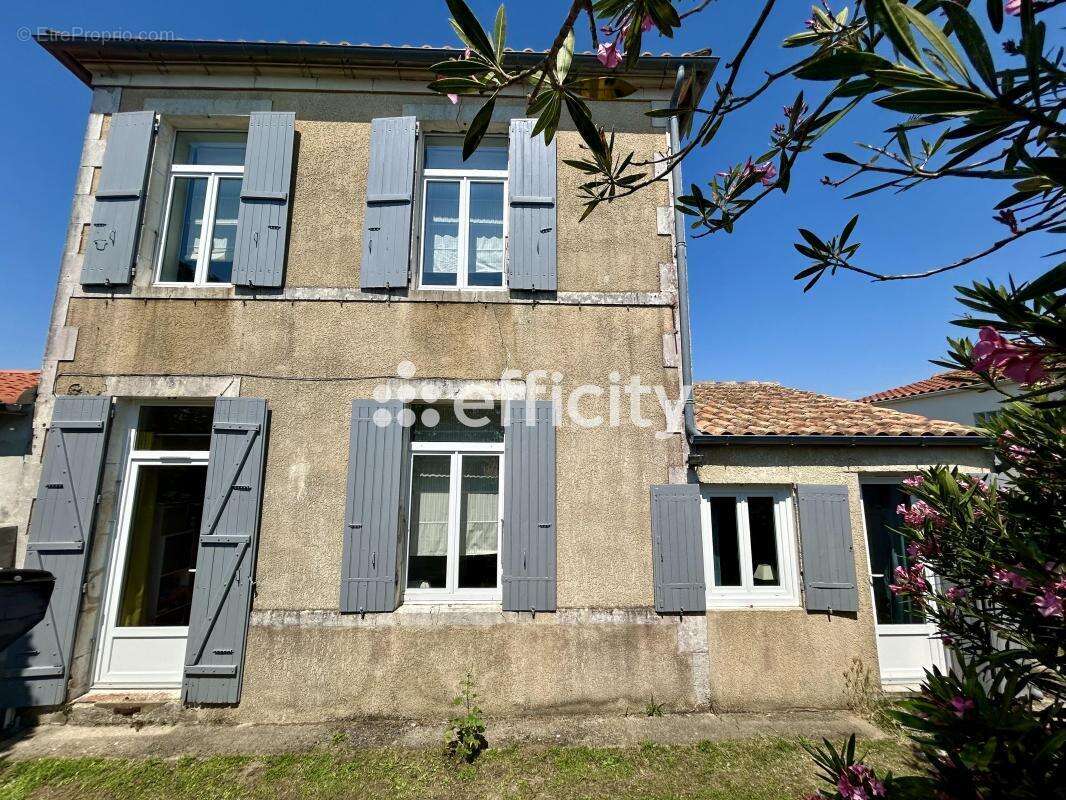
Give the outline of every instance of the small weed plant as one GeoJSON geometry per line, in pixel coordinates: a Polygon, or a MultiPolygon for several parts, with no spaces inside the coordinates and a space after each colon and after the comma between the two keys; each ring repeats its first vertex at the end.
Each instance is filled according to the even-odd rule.
{"type": "Polygon", "coordinates": [[[461,683],[459,693],[452,702],[461,712],[450,718],[445,735],[445,746],[447,754],[457,762],[469,764],[474,762],[477,758],[488,746],[485,724],[482,711],[478,704],[478,698],[472,674],[468,672],[461,683]]]}

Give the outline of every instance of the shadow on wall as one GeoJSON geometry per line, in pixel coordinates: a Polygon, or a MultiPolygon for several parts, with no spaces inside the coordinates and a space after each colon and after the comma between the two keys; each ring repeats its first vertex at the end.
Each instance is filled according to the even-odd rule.
{"type": "Polygon", "coordinates": [[[10,406],[0,406],[0,568],[14,567],[17,538],[20,524],[19,513],[22,506],[22,473],[24,458],[31,453],[33,408],[32,403],[10,406]]]}

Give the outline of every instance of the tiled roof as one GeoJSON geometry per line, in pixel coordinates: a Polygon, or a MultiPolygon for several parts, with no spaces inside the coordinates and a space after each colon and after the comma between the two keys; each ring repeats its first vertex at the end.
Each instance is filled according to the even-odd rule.
{"type": "Polygon", "coordinates": [[[696,426],[701,433],[718,436],[829,436],[870,437],[979,436],[978,431],[956,423],[936,420],[852,401],[785,387],[775,383],[753,382],[713,382],[696,384],[693,389],[696,426]]]}
{"type": "Polygon", "coordinates": [[[979,378],[973,373],[967,370],[951,370],[945,372],[937,373],[925,379],[901,386],[889,389],[860,398],[858,402],[869,403],[910,397],[945,390],[963,388],[979,383],[979,378]]]}
{"type": "Polygon", "coordinates": [[[0,370],[0,404],[19,404],[32,402],[39,382],[40,371],[4,370],[0,370]]]}

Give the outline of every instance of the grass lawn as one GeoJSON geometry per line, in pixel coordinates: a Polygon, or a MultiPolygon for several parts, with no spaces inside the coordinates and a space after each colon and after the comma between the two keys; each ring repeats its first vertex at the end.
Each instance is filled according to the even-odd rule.
{"type": "MultiPolygon", "coordinates": [[[[627,749],[523,746],[489,750],[473,765],[456,767],[435,750],[351,749],[341,740],[313,752],[280,756],[191,758],[170,760],[44,759],[21,762],[0,762],[0,799],[13,800],[26,798],[129,799],[156,798],[210,800],[229,798],[426,798],[493,800],[501,798],[712,798],[723,800],[788,800],[818,787],[812,763],[797,739],[769,738],[707,742],[692,746],[645,745],[627,749]]],[[[912,774],[906,744],[888,739],[867,743],[869,764],[901,774],[912,774]]]]}

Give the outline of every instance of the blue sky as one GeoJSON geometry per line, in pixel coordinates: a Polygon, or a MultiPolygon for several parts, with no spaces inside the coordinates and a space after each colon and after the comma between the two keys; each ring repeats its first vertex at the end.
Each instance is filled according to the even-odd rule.
{"type": "MultiPolygon", "coordinates": [[[[973,267],[926,281],[874,285],[854,275],[825,280],[806,296],[790,277],[807,262],[791,248],[797,226],[834,234],[855,212],[862,215],[857,231],[866,265],[879,270],[905,270],[950,261],[999,237],[1004,229],[990,220],[997,187],[959,183],[914,190],[902,199],[884,194],[845,203],[842,192],[821,186],[818,179],[841,169],[814,155],[797,167],[788,196],[777,195],[749,215],[733,235],[717,234],[689,244],[696,379],[767,380],[850,398],[926,376],[935,369],[927,361],[943,354],[945,336],[959,334],[948,321],[959,312],[952,285],[980,278],[1030,278],[1047,266],[1040,253],[1054,248],[1047,242],[1022,242],[973,267]]],[[[36,368],[41,360],[90,91],[31,41],[22,41],[18,29],[169,31],[180,38],[206,38],[454,44],[444,0],[296,4],[275,1],[150,3],[114,0],[86,2],[7,0],[0,9],[0,93],[9,117],[0,134],[11,190],[3,193],[0,208],[10,234],[0,254],[4,290],[0,302],[0,368],[36,368]]],[[[765,150],[769,130],[799,87],[792,83],[768,94],[727,125],[714,144],[685,164],[685,180],[703,180],[731,163],[765,150]]],[[[728,61],[747,29],[753,4],[722,1],[688,22],[674,42],[655,37],[645,46],[656,52],[708,48],[728,61]]],[[[568,4],[565,0],[509,3],[509,46],[543,48],[549,44],[568,4]]],[[[783,1],[750,59],[758,70],[779,67],[793,54],[778,45],[785,36],[802,28],[808,3],[783,1]]],[[[879,141],[889,117],[866,110],[841,124],[819,146],[819,151],[848,149],[855,140],[879,141]]],[[[498,3],[474,0],[472,7],[489,25],[498,3]]]]}

